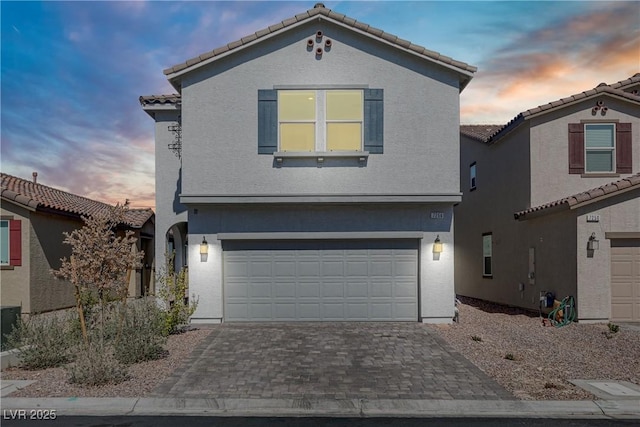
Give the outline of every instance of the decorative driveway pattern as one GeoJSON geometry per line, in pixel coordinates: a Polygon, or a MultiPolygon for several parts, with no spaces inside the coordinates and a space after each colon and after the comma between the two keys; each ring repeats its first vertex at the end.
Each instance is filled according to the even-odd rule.
{"type": "Polygon", "coordinates": [[[512,395],[449,346],[425,325],[418,323],[313,323],[225,324],[213,326],[214,330],[192,353],[170,378],[154,390],[153,397],[198,398],[259,398],[374,399],[516,399],[512,395]]]}

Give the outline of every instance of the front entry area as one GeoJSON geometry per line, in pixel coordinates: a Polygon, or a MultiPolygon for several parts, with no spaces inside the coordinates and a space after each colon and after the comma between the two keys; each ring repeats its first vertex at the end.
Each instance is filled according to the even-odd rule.
{"type": "Polygon", "coordinates": [[[418,321],[418,239],[386,240],[325,240],[223,241],[224,318],[225,322],[304,321],[418,321]]]}

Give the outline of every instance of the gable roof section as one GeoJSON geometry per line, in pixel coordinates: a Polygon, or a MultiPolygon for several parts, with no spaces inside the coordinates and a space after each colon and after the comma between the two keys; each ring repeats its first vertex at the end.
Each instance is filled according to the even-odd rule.
{"type": "MultiPolygon", "coordinates": [[[[640,96],[632,93],[626,92],[620,88],[628,87],[635,84],[640,83],[640,72],[630,78],[610,85],[603,83],[592,89],[533,108],[522,112],[517,115],[505,125],[501,126],[491,134],[482,139],[474,138],[489,145],[497,142],[526,120],[553,111],[605,94],[620,99],[635,103],[640,105],[640,96]]],[[[462,125],[465,126],[475,126],[473,125],[462,125]]]]}
{"type": "Polygon", "coordinates": [[[493,135],[505,125],[489,124],[482,124],[478,125],[460,125],[460,133],[472,139],[482,142],[487,142],[489,138],[493,135]]]}
{"type": "Polygon", "coordinates": [[[323,19],[364,34],[374,39],[397,48],[403,51],[414,54],[433,63],[452,69],[465,76],[461,81],[460,92],[471,79],[473,73],[477,72],[477,67],[458,61],[402,39],[396,36],[326,8],[323,3],[317,3],[313,8],[235,41],[164,70],[170,81],[178,77],[182,74],[210,63],[221,57],[250,45],[257,43],[270,36],[284,32],[291,28],[315,19],[323,19]]]}
{"type": "Polygon", "coordinates": [[[640,190],[640,173],[622,179],[584,192],[572,195],[568,197],[545,204],[514,213],[515,220],[525,220],[527,215],[535,214],[545,214],[554,212],[565,209],[573,209],[583,205],[591,203],[617,195],[632,190],[640,190]]]}
{"type": "MultiPolygon", "coordinates": [[[[45,210],[49,212],[77,216],[91,216],[106,213],[113,207],[108,204],[76,195],[57,189],[3,173],[1,173],[1,198],[13,202],[30,210],[45,210]]],[[[141,228],[154,214],[152,209],[128,209],[126,216],[126,224],[134,228],[141,228]]]]}

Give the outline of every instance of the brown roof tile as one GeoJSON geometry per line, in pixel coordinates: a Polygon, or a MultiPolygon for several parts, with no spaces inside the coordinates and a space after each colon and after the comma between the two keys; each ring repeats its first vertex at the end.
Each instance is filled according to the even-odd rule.
{"type": "Polygon", "coordinates": [[[517,212],[514,215],[515,219],[524,219],[525,216],[532,213],[544,211],[563,206],[567,208],[605,196],[612,196],[619,192],[626,191],[633,189],[640,189],[640,173],[636,174],[602,186],[579,193],[554,201],[541,205],[517,212]]]}
{"type": "Polygon", "coordinates": [[[503,127],[503,125],[489,124],[481,124],[477,125],[460,125],[460,133],[466,136],[481,142],[487,142],[492,135],[503,127]]]}
{"type": "MultiPolygon", "coordinates": [[[[79,216],[91,216],[108,212],[112,205],[90,199],[37,183],[0,172],[1,178],[1,197],[32,209],[45,209],[51,212],[57,211],[61,213],[72,214],[79,216]]],[[[126,224],[134,228],[141,228],[154,214],[152,210],[148,209],[128,209],[126,216],[126,224]]]]}
{"type": "Polygon", "coordinates": [[[314,8],[284,20],[265,29],[257,31],[254,35],[244,37],[239,40],[230,43],[224,48],[218,48],[192,59],[164,70],[165,75],[169,75],[197,65],[205,60],[223,53],[240,47],[246,44],[299,22],[306,20],[316,15],[321,15],[337,21],[382,39],[400,47],[412,50],[421,54],[426,57],[455,67],[464,72],[476,72],[477,68],[463,62],[453,60],[436,52],[430,51],[419,46],[413,45],[408,41],[399,38],[395,35],[386,33],[381,30],[368,25],[326,8],[323,4],[316,4],[314,8]]]}

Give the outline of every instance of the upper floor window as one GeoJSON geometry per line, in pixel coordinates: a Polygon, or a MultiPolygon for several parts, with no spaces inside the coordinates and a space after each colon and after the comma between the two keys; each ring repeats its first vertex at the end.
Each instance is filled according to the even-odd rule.
{"type": "Polygon", "coordinates": [[[470,166],[470,171],[469,169],[470,175],[470,190],[475,190],[476,188],[476,162],[473,162],[470,166]]]}
{"type": "Polygon", "coordinates": [[[280,90],[278,94],[279,151],[362,151],[363,137],[363,95],[362,90],[280,90]]]}
{"type": "Polygon", "coordinates": [[[596,173],[612,173],[616,171],[615,166],[615,124],[593,123],[595,124],[585,124],[585,173],[595,172],[596,173]]]}
{"type": "Polygon", "coordinates": [[[587,121],[581,123],[568,123],[568,145],[569,174],[580,174],[596,176],[603,173],[628,174],[633,173],[633,164],[632,145],[633,135],[631,123],[607,123],[587,121]]]}
{"type": "Polygon", "coordinates": [[[367,152],[371,154],[383,154],[383,133],[384,116],[383,89],[302,89],[266,89],[258,91],[258,154],[273,154],[277,152],[367,152]]]}

